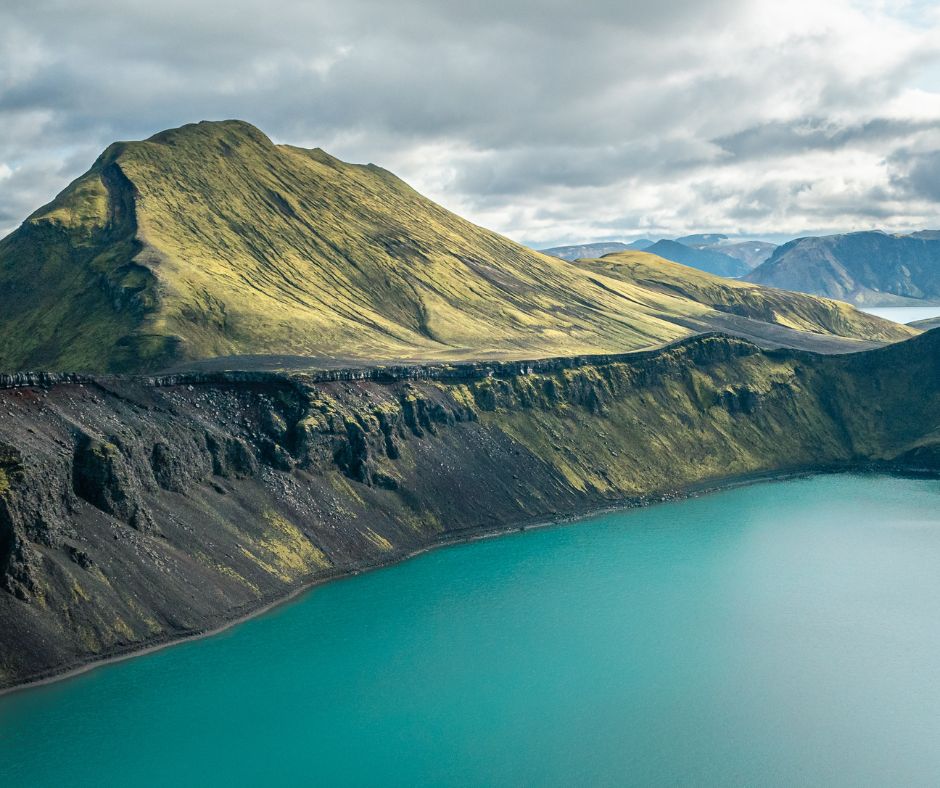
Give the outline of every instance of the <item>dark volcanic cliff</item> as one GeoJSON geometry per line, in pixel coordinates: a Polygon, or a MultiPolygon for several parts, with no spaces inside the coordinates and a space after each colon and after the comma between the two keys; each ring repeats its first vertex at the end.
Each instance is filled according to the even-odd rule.
{"type": "Polygon", "coordinates": [[[865,466],[940,468],[940,393],[924,381],[940,380],[940,331],[896,345],[850,356],[820,356],[792,351],[763,351],[741,340],[714,335],[690,339],[660,351],[624,357],[333,373],[318,378],[259,374],[162,379],[18,379],[19,387],[0,389],[0,688],[47,676],[91,661],[198,633],[244,615],[310,582],[393,560],[426,546],[489,531],[585,512],[594,507],[656,498],[682,489],[761,472],[865,466]]]}

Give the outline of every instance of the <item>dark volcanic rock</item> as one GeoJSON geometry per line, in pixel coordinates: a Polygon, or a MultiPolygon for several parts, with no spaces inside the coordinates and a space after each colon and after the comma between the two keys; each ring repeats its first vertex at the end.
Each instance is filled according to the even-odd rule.
{"type": "Polygon", "coordinates": [[[74,489],[76,494],[102,511],[136,527],[142,527],[148,520],[143,512],[140,496],[140,480],[132,477],[120,449],[114,443],[84,435],[76,448],[73,464],[74,489]]]}
{"type": "Polygon", "coordinates": [[[230,373],[157,379],[113,378],[0,388],[0,688],[87,662],[210,629],[284,596],[305,583],[388,562],[435,544],[614,504],[642,503],[726,478],[784,470],[869,466],[936,470],[940,393],[923,382],[940,379],[940,331],[879,350],[847,356],[819,356],[791,351],[763,351],[743,341],[711,334],[643,354],[524,362],[352,370],[304,375],[230,373]]]}

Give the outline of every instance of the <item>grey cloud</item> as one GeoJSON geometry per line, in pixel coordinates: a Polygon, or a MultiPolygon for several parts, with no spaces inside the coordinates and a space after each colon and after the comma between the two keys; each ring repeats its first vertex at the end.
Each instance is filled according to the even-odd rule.
{"type": "Polygon", "coordinates": [[[928,200],[935,203],[940,203],[940,151],[932,151],[924,153],[914,153],[907,151],[900,151],[893,157],[892,162],[895,168],[892,179],[892,184],[903,193],[928,200]]]}
{"type": "Polygon", "coordinates": [[[49,202],[63,183],[68,181],[70,174],[60,161],[52,159],[31,162],[13,171],[9,177],[0,178],[0,234],[13,229],[27,215],[45,203],[49,202]]]}
{"type": "Polygon", "coordinates": [[[454,186],[459,190],[488,197],[498,197],[529,192],[543,187],[560,186],[567,188],[596,188],[624,182],[642,175],[663,179],[677,171],[685,172],[705,165],[710,158],[695,141],[686,139],[652,138],[633,142],[615,143],[602,147],[581,146],[559,147],[547,146],[501,150],[474,162],[474,166],[463,169],[454,186]]]}
{"type": "Polygon", "coordinates": [[[911,74],[933,55],[916,47],[860,87],[856,73],[826,57],[827,39],[810,23],[781,50],[766,49],[737,29],[754,3],[743,0],[588,0],[575,5],[565,0],[348,0],[190,1],[42,0],[0,7],[0,160],[13,174],[0,182],[0,234],[87,168],[99,150],[115,139],[136,139],[195,119],[237,117],[253,122],[278,141],[324,146],[338,156],[388,165],[436,198],[519,238],[541,243],[581,239],[561,234],[640,234],[649,228],[707,230],[741,222],[789,221],[788,212],[806,211],[803,183],[780,182],[754,168],[734,170],[745,161],[775,161],[796,153],[884,147],[886,159],[928,129],[928,121],[880,115],[877,105],[898,94],[911,74]],[[436,175],[421,156],[426,145],[444,152],[436,175]],[[781,115],[794,84],[802,87],[807,99],[781,115]],[[701,184],[720,183],[712,194],[701,184]]]}
{"type": "Polygon", "coordinates": [[[769,156],[776,157],[819,150],[830,151],[852,146],[881,145],[887,142],[906,139],[919,132],[935,128],[937,124],[933,121],[887,118],[874,118],[861,123],[846,125],[818,117],[806,117],[785,121],[778,121],[747,128],[725,137],[714,139],[714,143],[730,156],[736,159],[757,159],[769,156]]]}

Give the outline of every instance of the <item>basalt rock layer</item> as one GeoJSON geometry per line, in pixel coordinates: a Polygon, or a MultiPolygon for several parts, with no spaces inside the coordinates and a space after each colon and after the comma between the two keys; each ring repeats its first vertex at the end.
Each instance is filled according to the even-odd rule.
{"type": "Polygon", "coordinates": [[[857,467],[940,469],[940,394],[922,381],[940,379],[940,331],[881,349],[847,356],[825,356],[786,350],[765,351],[743,340],[717,335],[692,338],[659,351],[627,356],[338,372],[321,375],[227,374],[160,378],[21,378],[0,391],[0,688],[206,631],[252,612],[312,582],[395,560],[425,547],[613,505],[644,502],[755,473],[857,467]]]}

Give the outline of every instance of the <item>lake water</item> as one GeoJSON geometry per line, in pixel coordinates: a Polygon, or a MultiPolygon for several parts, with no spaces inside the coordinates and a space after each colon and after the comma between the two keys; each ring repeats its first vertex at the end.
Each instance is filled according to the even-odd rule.
{"type": "Polygon", "coordinates": [[[940,482],[887,477],[827,476],[759,485],[440,550],[399,565],[320,587],[292,603],[213,637],[101,668],[71,679],[0,698],[0,786],[381,785],[933,785],[940,783],[940,482]]]}
{"type": "Polygon", "coordinates": [[[864,312],[896,322],[904,324],[936,317],[940,317],[940,305],[933,306],[905,307],[881,307],[859,308],[864,312]]]}

